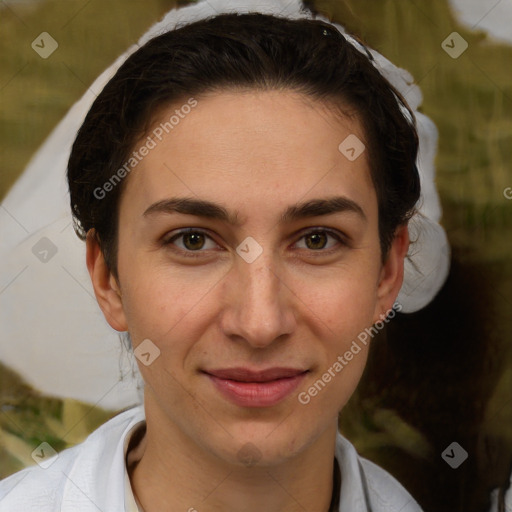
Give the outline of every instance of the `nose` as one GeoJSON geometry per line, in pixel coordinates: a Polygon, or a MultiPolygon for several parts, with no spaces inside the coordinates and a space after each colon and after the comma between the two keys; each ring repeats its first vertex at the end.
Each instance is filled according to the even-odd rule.
{"type": "Polygon", "coordinates": [[[296,326],[296,320],[293,307],[293,295],[289,286],[278,273],[270,257],[265,257],[263,253],[257,260],[249,264],[239,257],[224,281],[223,298],[224,304],[221,317],[221,328],[225,335],[235,340],[242,339],[254,348],[265,348],[279,338],[282,339],[293,332],[296,326]]]}

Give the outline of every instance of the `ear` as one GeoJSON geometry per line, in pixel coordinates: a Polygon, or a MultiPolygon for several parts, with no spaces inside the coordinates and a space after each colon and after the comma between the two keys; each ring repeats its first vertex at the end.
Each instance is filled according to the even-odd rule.
{"type": "Polygon", "coordinates": [[[377,294],[377,302],[373,322],[383,319],[381,315],[385,315],[392,307],[397,297],[403,282],[404,272],[404,262],[409,246],[409,238],[407,225],[397,227],[395,235],[386,260],[382,267],[379,279],[377,294]]]}
{"type": "Polygon", "coordinates": [[[94,290],[97,301],[107,321],[114,330],[121,331],[127,331],[127,325],[122,302],[121,292],[118,284],[114,276],[109,269],[107,265],[101,249],[94,228],[87,233],[86,244],[86,262],[94,290]]]}

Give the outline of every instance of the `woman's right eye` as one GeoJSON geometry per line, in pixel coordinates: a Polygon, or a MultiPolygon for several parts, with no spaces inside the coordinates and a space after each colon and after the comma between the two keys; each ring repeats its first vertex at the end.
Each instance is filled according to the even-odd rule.
{"type": "Polygon", "coordinates": [[[189,229],[182,230],[166,238],[163,242],[165,246],[173,246],[175,247],[186,256],[191,256],[195,257],[200,255],[191,253],[196,253],[205,252],[205,250],[211,250],[219,247],[206,232],[193,228],[187,228],[189,229]]]}

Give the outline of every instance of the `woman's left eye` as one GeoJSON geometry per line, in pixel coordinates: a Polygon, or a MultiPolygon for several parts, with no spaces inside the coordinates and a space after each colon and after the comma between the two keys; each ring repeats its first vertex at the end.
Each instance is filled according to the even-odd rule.
{"type": "Polygon", "coordinates": [[[304,234],[298,241],[305,240],[305,247],[299,247],[306,249],[316,251],[328,249],[332,249],[337,243],[343,245],[344,244],[342,237],[334,232],[329,230],[321,229],[316,229],[304,234]],[[329,238],[334,239],[336,243],[332,244],[329,247],[328,244],[329,238]]]}

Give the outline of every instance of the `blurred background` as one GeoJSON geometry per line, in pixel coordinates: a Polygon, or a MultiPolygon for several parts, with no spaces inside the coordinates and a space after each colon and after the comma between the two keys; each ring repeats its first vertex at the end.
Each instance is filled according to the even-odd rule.
{"type": "MultiPolygon", "coordinates": [[[[488,510],[490,490],[507,484],[512,467],[512,30],[512,0],[314,0],[307,2],[309,7],[341,24],[397,65],[410,71],[424,94],[422,111],[436,123],[439,133],[437,184],[444,212],[442,221],[452,248],[452,267],[447,282],[434,301],[422,311],[409,315],[400,315],[375,339],[362,384],[340,417],[340,430],[353,442],[360,453],[390,471],[409,490],[427,512],[468,512],[488,510]],[[468,459],[456,469],[451,468],[440,455],[454,441],[468,452],[468,459]],[[440,45],[455,30],[468,44],[467,50],[454,59],[440,45]]],[[[189,3],[166,0],[13,0],[0,2],[0,199],[5,196],[41,143],[97,76],[172,7],[189,3]],[[30,47],[33,40],[45,30],[57,40],[60,48],[49,58],[43,59],[30,47]]],[[[0,361],[0,479],[32,463],[31,452],[44,440],[58,451],[83,440],[92,430],[117,413],[84,402],[43,395],[0,361]]]]}

